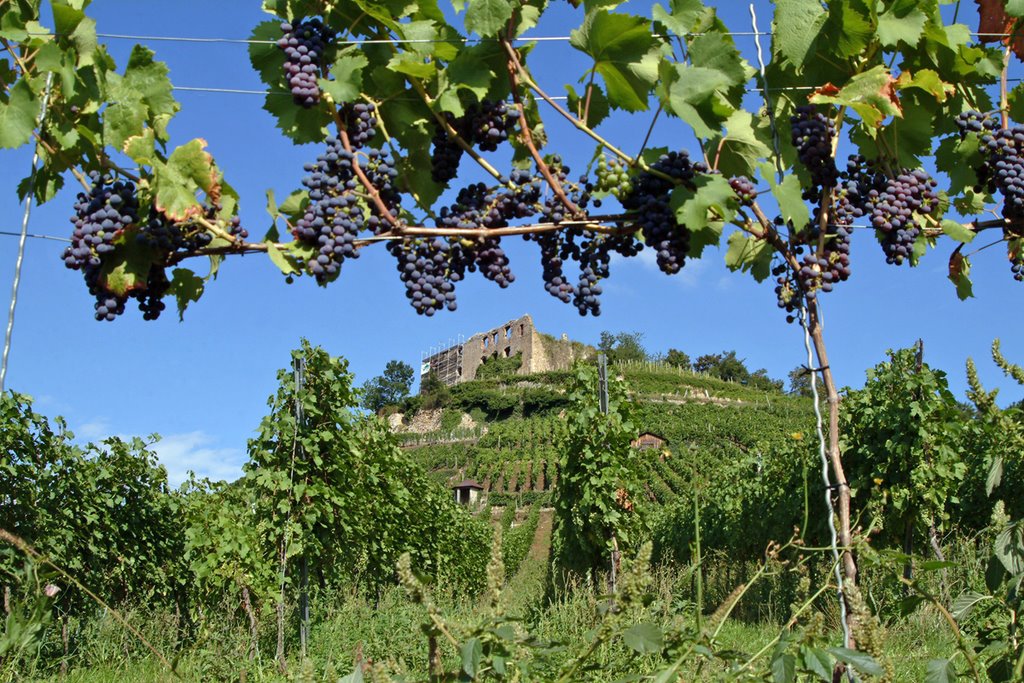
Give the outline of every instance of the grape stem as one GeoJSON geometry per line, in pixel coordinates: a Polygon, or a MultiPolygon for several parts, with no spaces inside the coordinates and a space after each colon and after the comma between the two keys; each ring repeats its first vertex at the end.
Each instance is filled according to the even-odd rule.
{"type": "Polygon", "coordinates": [[[194,221],[215,235],[230,242],[232,246],[238,246],[239,243],[237,238],[226,231],[214,222],[212,222],[203,217],[198,217],[194,221]]]}
{"type": "Polygon", "coordinates": [[[367,191],[374,206],[382,218],[392,225],[392,230],[400,232],[402,228],[381,199],[377,189],[365,174],[358,161],[357,155],[353,151],[344,122],[341,119],[338,106],[328,97],[333,117],[339,133],[339,137],[346,151],[352,155],[352,168],[361,183],[367,191]]]}
{"type": "Polygon", "coordinates": [[[23,77],[29,77],[31,74],[29,67],[25,62],[23,56],[16,52],[7,39],[0,37],[0,43],[10,54],[18,65],[22,73],[23,77]]]}
{"type": "Polygon", "coordinates": [[[450,138],[466,153],[489,174],[500,182],[503,175],[488,162],[454,129],[441,112],[434,111],[433,105],[434,101],[427,92],[420,81],[412,77],[407,77],[430,110],[437,123],[442,126],[450,138]]]}
{"type": "Polygon", "coordinates": [[[1009,128],[1008,90],[1007,83],[1008,70],[1010,61],[1010,56],[1013,42],[1007,38],[1007,44],[1004,51],[1000,82],[1000,111],[1002,127],[1004,129],[1009,128]]]}
{"type": "MultiPolygon", "coordinates": [[[[538,169],[559,200],[567,210],[571,216],[578,217],[586,214],[569,199],[561,185],[553,174],[536,147],[526,116],[519,89],[518,70],[516,66],[517,60],[510,58],[506,63],[512,95],[517,110],[523,141],[535,162],[538,169]]],[[[502,38],[502,44],[508,45],[507,39],[502,38]]],[[[514,50],[510,51],[514,54],[514,50]]]]}
{"type": "Polygon", "coordinates": [[[521,82],[531,89],[543,100],[578,129],[592,138],[596,142],[631,166],[638,165],[644,170],[649,170],[642,160],[635,159],[613,145],[594,131],[582,120],[574,116],[551,98],[545,91],[538,86],[523,66],[515,50],[507,40],[502,39],[502,44],[508,54],[521,82]]]}

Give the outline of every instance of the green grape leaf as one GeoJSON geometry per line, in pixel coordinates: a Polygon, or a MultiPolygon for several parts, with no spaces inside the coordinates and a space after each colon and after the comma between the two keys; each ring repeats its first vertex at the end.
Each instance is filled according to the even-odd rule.
{"type": "Polygon", "coordinates": [[[661,652],[664,645],[664,634],[658,626],[648,623],[640,623],[629,628],[622,634],[625,645],[639,654],[652,654],[661,652]]]}
{"type": "Polygon", "coordinates": [[[290,218],[293,222],[298,220],[304,214],[306,206],[308,205],[308,191],[300,190],[291,193],[280,205],[278,209],[280,213],[290,218]]]}
{"type": "Polygon", "coordinates": [[[0,102],[0,148],[12,149],[27,143],[31,138],[40,109],[40,103],[33,93],[27,81],[20,79],[8,90],[8,97],[6,102],[0,102]]]}
{"type": "Polygon", "coordinates": [[[695,67],[712,69],[724,75],[728,81],[732,104],[738,108],[743,94],[743,85],[753,76],[754,71],[739,53],[731,36],[717,32],[708,32],[694,38],[688,47],[689,62],[695,67]]]}
{"type": "Polygon", "coordinates": [[[288,250],[279,249],[275,244],[267,241],[267,254],[272,263],[285,275],[301,274],[302,270],[302,266],[292,253],[288,250]]]}
{"type": "Polygon", "coordinates": [[[657,81],[659,56],[658,44],[651,32],[650,21],[642,17],[622,14],[613,14],[601,9],[588,13],[582,25],[571,32],[570,45],[594,58],[594,69],[604,80],[610,106],[634,112],[646,110],[648,106],[647,97],[651,85],[657,81]]]}
{"type": "Polygon", "coordinates": [[[183,320],[184,313],[189,303],[198,301],[204,292],[204,280],[195,274],[191,269],[177,268],[172,271],[172,278],[168,293],[176,298],[179,321],[183,320]]]}
{"type": "Polygon", "coordinates": [[[68,5],[55,3],[52,7],[55,33],[60,36],[65,36],[74,47],[77,57],[76,62],[78,67],[88,66],[94,64],[98,45],[95,27],[95,20],[86,16],[82,10],[68,5]]]}
{"type": "Polygon", "coordinates": [[[468,33],[475,33],[483,37],[492,37],[498,34],[512,17],[515,8],[513,3],[509,0],[472,0],[467,8],[465,18],[465,27],[468,33]]]}
{"type": "Polygon", "coordinates": [[[947,659],[932,659],[928,661],[925,678],[925,683],[955,683],[959,680],[959,676],[951,660],[947,659]]]}
{"type": "Polygon", "coordinates": [[[103,114],[103,139],[106,144],[116,148],[121,148],[128,139],[142,134],[145,126],[147,110],[142,101],[135,96],[132,90],[125,85],[123,77],[117,74],[109,74],[107,82],[108,96],[108,105],[103,114]]]}
{"type": "Polygon", "coordinates": [[[920,69],[912,74],[906,71],[902,72],[894,85],[898,89],[916,88],[933,95],[938,102],[945,102],[947,98],[955,93],[955,88],[953,84],[942,81],[938,73],[931,69],[920,69]]]}
{"type": "Polygon", "coordinates": [[[248,49],[250,64],[260,75],[261,80],[267,85],[273,87],[283,87],[285,83],[284,72],[285,53],[275,44],[283,35],[280,28],[280,21],[269,20],[260,23],[254,28],[251,34],[248,49]]]}
{"type": "Polygon", "coordinates": [[[828,16],[819,0],[777,0],[773,23],[772,52],[781,58],[782,63],[790,65],[799,73],[813,59],[815,43],[828,16]]]}
{"type": "Polygon", "coordinates": [[[863,674],[874,676],[882,676],[885,672],[883,668],[868,654],[848,648],[841,647],[828,648],[828,652],[832,654],[836,659],[849,665],[859,672],[863,674]]]}
{"type": "Polygon", "coordinates": [[[362,87],[362,76],[363,70],[369,63],[366,57],[352,49],[341,51],[329,71],[334,80],[317,79],[321,90],[329,94],[335,103],[351,102],[356,100],[360,95],[362,87]]]}
{"type": "Polygon", "coordinates": [[[498,45],[493,42],[482,42],[465,47],[449,64],[446,70],[446,75],[450,83],[449,88],[470,91],[478,101],[484,99],[494,83],[496,75],[504,63],[504,52],[500,50],[498,45]]]}
{"type": "Polygon", "coordinates": [[[396,53],[388,64],[388,68],[396,72],[419,79],[424,80],[432,78],[438,70],[438,65],[434,62],[426,62],[420,57],[414,53],[408,52],[396,53]]]}
{"type": "Polygon", "coordinates": [[[1012,17],[1020,17],[1024,16],[1024,0],[1005,0],[1005,8],[1006,14],[1012,17]]]}
{"type": "Polygon", "coordinates": [[[773,195],[778,203],[783,219],[792,224],[794,230],[799,231],[806,227],[810,221],[810,212],[802,197],[802,187],[797,176],[790,174],[785,176],[782,183],[776,184],[774,178],[769,169],[765,168],[763,174],[768,180],[773,195]]]}
{"type": "Polygon", "coordinates": [[[184,220],[191,217],[202,215],[203,209],[196,196],[198,189],[209,195],[219,181],[219,175],[214,167],[211,155],[205,151],[206,142],[201,139],[195,139],[175,149],[165,163],[155,163],[152,183],[155,196],[155,208],[172,220],[184,220]]]}
{"type": "Polygon", "coordinates": [[[956,287],[957,295],[960,300],[964,300],[973,297],[973,293],[972,282],[969,277],[971,265],[969,259],[961,254],[959,251],[955,251],[950,255],[948,270],[948,277],[956,287]]]}
{"type": "Polygon", "coordinates": [[[869,130],[876,128],[889,116],[902,116],[902,110],[894,88],[895,80],[885,65],[879,65],[853,77],[840,89],[822,87],[809,100],[814,103],[831,103],[848,106],[858,113],[869,130]]]}
{"type": "Polygon", "coordinates": [[[944,219],[941,223],[942,232],[955,240],[962,243],[970,243],[975,238],[976,233],[958,222],[950,219],[944,219]]]}
{"type": "Polygon", "coordinates": [[[725,222],[732,219],[738,207],[738,201],[727,179],[720,175],[698,175],[694,180],[696,192],[682,185],[676,187],[672,192],[669,205],[674,211],[677,221],[691,230],[690,256],[699,258],[706,246],[719,244],[725,222]]]}
{"type": "MultiPolygon", "coordinates": [[[[865,0],[834,0],[828,4],[829,17],[815,47],[826,49],[830,54],[845,58],[858,57],[863,54],[876,35],[877,18],[873,9],[873,1],[865,0]]],[[[822,57],[822,49],[816,49],[816,57],[822,57]]]]}
{"type": "Polygon", "coordinates": [[[753,115],[745,111],[735,111],[724,123],[726,135],[710,140],[709,149],[716,149],[715,168],[727,176],[744,175],[751,178],[760,161],[772,154],[770,148],[758,137],[754,128],[753,115]]]}
{"type": "Polygon", "coordinates": [[[153,130],[146,128],[139,134],[126,139],[122,147],[122,151],[140,166],[151,166],[157,158],[155,147],[155,134],[153,130]]]}
{"type": "Polygon", "coordinates": [[[728,241],[728,247],[725,257],[726,266],[732,271],[750,272],[756,281],[762,282],[770,275],[772,258],[774,251],[766,241],[744,233],[739,230],[731,234],[728,241]]]}
{"type": "Polygon", "coordinates": [[[727,75],[715,69],[696,67],[683,63],[672,65],[666,63],[662,70],[662,76],[667,87],[662,90],[662,100],[666,109],[690,125],[698,137],[704,138],[711,137],[718,133],[722,124],[733,112],[734,108],[723,101],[719,96],[731,87],[731,81],[727,75]]]}
{"type": "Polygon", "coordinates": [[[572,85],[566,84],[568,111],[582,120],[583,114],[587,114],[584,124],[591,128],[595,127],[608,117],[610,113],[610,104],[599,84],[593,83],[588,85],[590,89],[589,108],[587,108],[587,101],[586,90],[581,94],[577,94],[572,85]]]}
{"type": "Polygon", "coordinates": [[[1008,100],[1009,115],[1012,120],[1017,122],[1024,121],[1024,82],[1014,87],[1008,94],[1008,100]]]}
{"type": "Polygon", "coordinates": [[[296,144],[315,143],[322,142],[328,135],[328,127],[331,122],[330,113],[323,107],[314,107],[307,109],[295,103],[288,94],[270,92],[266,96],[263,108],[275,117],[279,129],[296,144]]]}
{"type": "Polygon", "coordinates": [[[897,0],[883,13],[878,16],[877,32],[880,43],[885,47],[894,47],[901,42],[911,46],[917,45],[923,31],[928,18],[925,12],[921,10],[919,0],[897,0]]]}
{"type": "Polygon", "coordinates": [[[119,296],[124,296],[133,291],[145,288],[154,259],[152,251],[135,240],[135,230],[129,229],[117,239],[115,250],[105,255],[100,272],[100,281],[107,290],[119,296]]]}
{"type": "Polygon", "coordinates": [[[682,36],[693,31],[698,18],[702,16],[706,10],[701,0],[670,0],[669,5],[670,11],[665,10],[660,4],[655,4],[652,9],[652,18],[657,22],[662,24],[674,34],[682,36]]]}

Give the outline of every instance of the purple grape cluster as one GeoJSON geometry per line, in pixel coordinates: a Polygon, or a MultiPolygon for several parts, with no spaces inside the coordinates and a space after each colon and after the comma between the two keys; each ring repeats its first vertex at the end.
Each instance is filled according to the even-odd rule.
{"type": "Polygon", "coordinates": [[[635,223],[641,230],[645,243],[656,250],[656,258],[659,268],[666,274],[675,274],[684,266],[690,243],[690,232],[687,227],[679,224],[669,204],[670,194],[678,183],[693,187],[693,179],[697,173],[707,173],[707,168],[703,163],[692,163],[686,151],[663,154],[650,168],[673,178],[671,181],[648,172],[641,172],[632,177],[631,191],[622,198],[623,207],[635,216],[635,223]]]}
{"type": "MultiPolygon", "coordinates": [[[[570,202],[584,213],[591,201],[591,196],[594,186],[585,175],[580,177],[577,183],[569,181],[569,176],[571,169],[563,164],[560,156],[554,155],[548,164],[550,172],[570,202]]],[[[567,218],[566,213],[568,209],[558,196],[552,191],[546,196],[540,209],[540,222],[558,224],[567,218]]],[[[594,206],[600,206],[599,201],[594,200],[594,206]]],[[[568,218],[578,218],[569,215],[568,218]]]]}
{"type": "Polygon", "coordinates": [[[872,224],[882,235],[881,243],[888,264],[900,265],[911,256],[915,242],[920,233],[919,216],[934,214],[938,208],[939,197],[935,189],[937,184],[923,169],[912,170],[902,169],[899,173],[892,175],[881,173],[876,174],[874,186],[869,192],[867,203],[872,224]]]}
{"type": "Polygon", "coordinates": [[[742,206],[751,206],[756,198],[757,194],[756,188],[753,182],[745,176],[736,176],[729,180],[730,186],[738,198],[739,202],[742,206]]]}
{"type": "MultiPolygon", "coordinates": [[[[476,146],[482,151],[495,152],[499,145],[508,139],[509,133],[513,130],[517,117],[504,101],[493,101],[485,99],[468,107],[462,116],[456,117],[448,112],[444,113],[447,123],[467,144],[476,146]]],[[[456,177],[463,150],[449,134],[448,129],[436,121],[432,142],[431,173],[434,182],[447,183],[456,177]]]]}
{"type": "Polygon", "coordinates": [[[93,185],[89,193],[78,193],[74,208],[75,214],[70,220],[75,227],[71,239],[71,245],[63,253],[65,265],[71,269],[78,270],[88,267],[99,268],[103,254],[114,251],[114,238],[125,228],[138,222],[139,208],[134,184],[113,179],[93,171],[88,175],[93,185]]]}
{"type": "Polygon", "coordinates": [[[276,43],[285,53],[285,73],[295,103],[307,109],[319,104],[321,93],[317,82],[326,47],[331,38],[331,34],[318,17],[308,21],[284,22],[279,25],[283,35],[276,43]]]}
{"type": "MultiPolygon", "coordinates": [[[[431,177],[436,183],[446,184],[457,176],[460,161],[464,151],[449,134],[446,128],[438,123],[435,123],[435,131],[432,141],[433,149],[431,159],[431,177]]],[[[446,112],[445,115],[450,125],[454,126],[456,120],[451,114],[446,112]]]]}
{"type": "Polygon", "coordinates": [[[376,107],[373,103],[344,103],[341,107],[340,115],[349,139],[350,144],[353,150],[359,150],[366,146],[370,140],[376,136],[378,123],[376,107]]]}
{"type": "Polygon", "coordinates": [[[797,107],[791,119],[791,139],[793,146],[797,149],[798,157],[810,174],[812,186],[805,191],[804,198],[810,201],[820,198],[821,191],[834,188],[839,176],[832,154],[832,146],[836,131],[833,122],[818,111],[814,105],[804,105],[797,107]]]}
{"type": "Polygon", "coordinates": [[[513,130],[517,117],[509,108],[505,101],[493,101],[485,99],[478,104],[473,104],[468,108],[464,117],[469,137],[480,150],[492,152],[497,150],[498,146],[508,139],[509,130],[513,130]]]}
{"type": "Polygon", "coordinates": [[[461,280],[467,266],[467,255],[450,241],[440,237],[418,239],[413,241],[395,240],[388,243],[387,249],[396,258],[399,275],[406,289],[406,295],[416,313],[430,317],[442,309],[453,311],[457,309],[454,283],[461,280]]]}
{"type": "Polygon", "coordinates": [[[327,147],[314,164],[308,164],[303,168],[311,174],[303,179],[303,185],[308,188],[309,200],[305,214],[296,223],[293,233],[297,240],[318,248],[317,256],[306,265],[319,282],[323,283],[337,276],[344,260],[358,258],[355,242],[358,232],[366,223],[363,210],[354,191],[358,185],[353,169],[354,156],[333,136],[326,140],[327,147]]]}

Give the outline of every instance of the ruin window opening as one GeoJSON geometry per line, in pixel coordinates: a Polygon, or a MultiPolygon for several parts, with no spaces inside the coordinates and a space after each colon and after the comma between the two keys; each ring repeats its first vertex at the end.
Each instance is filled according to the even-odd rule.
{"type": "Polygon", "coordinates": [[[509,326],[505,328],[505,335],[506,339],[511,339],[512,337],[512,328],[513,327],[509,326]]]}

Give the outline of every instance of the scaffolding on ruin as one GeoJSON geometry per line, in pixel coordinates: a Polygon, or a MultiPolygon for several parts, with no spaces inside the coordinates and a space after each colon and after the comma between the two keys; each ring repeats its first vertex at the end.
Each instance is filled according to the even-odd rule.
{"type": "Polygon", "coordinates": [[[445,344],[436,345],[421,353],[421,360],[420,375],[421,379],[429,373],[434,372],[445,385],[451,386],[458,383],[462,377],[465,341],[463,335],[459,335],[456,339],[451,339],[445,344]]]}

